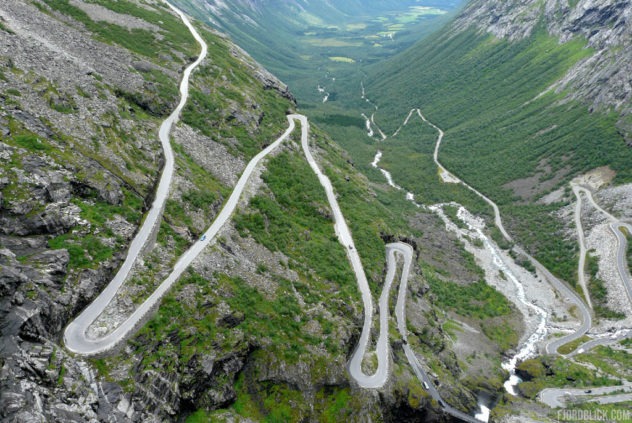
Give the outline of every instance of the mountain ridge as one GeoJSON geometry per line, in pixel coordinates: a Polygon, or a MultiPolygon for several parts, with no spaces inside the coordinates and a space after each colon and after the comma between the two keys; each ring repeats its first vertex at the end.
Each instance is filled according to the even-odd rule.
{"type": "Polygon", "coordinates": [[[560,43],[565,43],[574,38],[580,37],[586,40],[589,47],[596,51],[592,56],[578,63],[557,83],[550,88],[558,92],[568,87],[575,91],[570,94],[570,98],[583,99],[591,103],[593,107],[601,109],[612,107],[624,115],[632,114],[632,46],[629,41],[632,37],[632,3],[628,0],[579,0],[571,4],[565,0],[492,2],[483,0],[471,1],[453,23],[453,29],[456,33],[472,27],[482,32],[490,33],[499,38],[516,41],[530,36],[538,25],[543,25],[548,33],[558,38],[560,43]]]}

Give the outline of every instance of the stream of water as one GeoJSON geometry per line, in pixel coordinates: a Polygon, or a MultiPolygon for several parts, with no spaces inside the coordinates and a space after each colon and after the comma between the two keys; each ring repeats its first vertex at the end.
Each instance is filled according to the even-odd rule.
{"type": "MultiPolygon", "coordinates": [[[[518,362],[536,355],[538,342],[542,341],[547,335],[546,323],[548,318],[548,313],[543,309],[527,299],[523,285],[507,265],[498,247],[483,233],[482,225],[474,225],[471,218],[472,214],[460,205],[457,215],[467,226],[469,230],[475,232],[487,251],[491,254],[494,266],[503,273],[506,277],[515,287],[517,300],[538,317],[538,324],[536,329],[522,345],[517,353],[501,364],[503,369],[509,372],[509,377],[504,384],[505,390],[512,395],[517,395],[516,387],[521,381],[515,371],[518,362]]],[[[377,151],[371,166],[379,170],[384,176],[389,186],[400,190],[404,189],[395,183],[390,172],[378,166],[382,156],[382,151],[377,151]]],[[[475,417],[482,421],[488,421],[490,410],[483,403],[479,404],[481,410],[475,417]]],[[[419,207],[423,207],[415,201],[414,194],[407,192],[406,199],[419,207]]]]}
{"type": "Polygon", "coordinates": [[[506,391],[512,395],[517,395],[516,388],[517,384],[521,381],[515,372],[516,364],[521,361],[536,355],[537,351],[537,343],[543,340],[547,334],[547,329],[546,324],[548,317],[548,313],[542,308],[527,299],[523,285],[511,270],[506,264],[499,249],[483,232],[481,227],[473,225],[468,217],[472,215],[465,208],[461,206],[457,213],[457,217],[466,223],[469,229],[477,233],[478,237],[482,240],[485,247],[492,256],[494,265],[514,284],[517,293],[516,297],[524,306],[538,317],[539,321],[536,329],[523,344],[516,354],[506,361],[502,363],[502,367],[509,372],[510,376],[504,384],[506,391]]]}

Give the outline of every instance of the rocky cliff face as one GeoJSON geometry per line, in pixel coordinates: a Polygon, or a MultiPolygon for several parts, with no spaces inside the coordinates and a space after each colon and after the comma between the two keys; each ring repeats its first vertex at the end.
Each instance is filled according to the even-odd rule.
{"type": "Polygon", "coordinates": [[[501,38],[515,40],[527,37],[539,28],[543,28],[550,34],[559,38],[560,44],[578,36],[587,40],[587,47],[595,51],[590,57],[583,60],[573,67],[562,80],[552,88],[558,90],[569,88],[571,98],[580,99],[592,103],[594,107],[602,109],[616,109],[624,115],[630,115],[632,111],[632,43],[632,0],[588,0],[570,1],[564,0],[530,1],[503,1],[473,0],[464,10],[455,22],[455,29],[460,30],[470,27],[475,27],[501,38]]]}
{"type": "MultiPolygon", "coordinates": [[[[146,404],[114,382],[104,380],[91,361],[68,355],[60,343],[61,332],[70,319],[99,293],[113,275],[150,199],[162,161],[157,129],[162,117],[172,110],[178,98],[177,85],[181,70],[196,53],[197,45],[177,16],[167,11],[163,2],[116,2],[86,3],[74,0],[28,2],[9,0],[0,4],[0,323],[0,419],[4,421],[123,421],[152,419],[160,410],[134,414],[133,409],[146,409],[146,404]]],[[[233,53],[249,67],[258,86],[289,98],[287,88],[236,49],[233,53]]],[[[239,114],[241,121],[256,128],[262,119],[261,113],[254,114],[245,109],[239,114]]],[[[224,164],[232,163],[227,152],[218,151],[217,157],[225,156],[224,164]]]]}
{"type": "MultiPolygon", "coordinates": [[[[133,216],[110,221],[111,226],[131,229],[106,233],[108,216],[97,226],[100,215],[85,219],[87,210],[99,204],[121,210],[132,200],[140,206],[149,197],[160,162],[159,147],[153,134],[157,128],[155,119],[133,119],[134,110],[122,103],[116,92],[144,92],[148,83],[139,72],[129,70],[140,61],[126,49],[95,40],[85,26],[72,21],[41,2],[6,1],[0,7],[0,129],[0,176],[2,193],[0,199],[0,319],[2,323],[0,357],[2,386],[0,390],[1,416],[4,421],[56,421],[125,420],[125,414],[116,408],[126,400],[120,387],[104,381],[97,381],[95,371],[83,360],[71,358],[58,344],[59,334],[71,316],[96,294],[107,280],[121,258],[122,247],[132,236],[137,218],[133,216]],[[132,154],[141,168],[127,165],[132,154]]],[[[174,79],[183,61],[179,59],[166,66],[151,65],[162,74],[174,79]]],[[[170,95],[156,102],[169,108],[175,97],[170,95]]]]}

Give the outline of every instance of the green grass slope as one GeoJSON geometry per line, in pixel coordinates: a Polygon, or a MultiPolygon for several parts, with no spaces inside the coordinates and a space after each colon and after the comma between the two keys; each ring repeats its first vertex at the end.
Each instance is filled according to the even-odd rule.
{"type": "MultiPolygon", "coordinates": [[[[562,204],[544,206],[534,204],[538,198],[569,181],[573,176],[596,167],[608,165],[617,173],[615,184],[632,181],[632,152],[616,128],[617,114],[604,111],[590,111],[587,105],[565,99],[567,94],[548,89],[577,62],[593,53],[580,38],[562,44],[540,28],[533,35],[520,41],[510,42],[470,31],[450,35],[446,30],[437,34],[398,57],[373,68],[365,83],[369,97],[380,107],[375,120],[388,133],[395,130],[411,108],[420,107],[427,118],[446,131],[440,159],[448,169],[499,203],[518,242],[525,244],[551,269],[570,282],[574,281],[575,246],[559,237],[561,224],[553,214],[562,204]],[[549,187],[528,198],[520,197],[505,184],[535,175],[549,187]]],[[[415,181],[405,175],[417,167],[413,154],[398,154],[411,149],[403,146],[398,153],[393,153],[398,165],[392,168],[394,177],[412,190],[425,188],[426,180],[415,181]]],[[[410,136],[408,144],[412,145],[417,139],[410,136]]],[[[385,164],[392,160],[385,156],[385,164]]]]}

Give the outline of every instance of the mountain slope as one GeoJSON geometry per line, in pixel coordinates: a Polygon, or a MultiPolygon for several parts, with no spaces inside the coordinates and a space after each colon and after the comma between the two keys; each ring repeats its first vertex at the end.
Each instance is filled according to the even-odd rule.
{"type": "Polygon", "coordinates": [[[488,2],[471,2],[454,24],[455,31],[460,31],[472,27],[504,39],[515,40],[526,38],[536,31],[538,25],[545,27],[547,32],[564,43],[577,38],[585,39],[588,46],[594,50],[589,59],[578,62],[552,89],[559,91],[568,89],[571,98],[592,102],[594,107],[605,109],[611,107],[625,115],[632,113],[632,89],[630,85],[630,75],[632,71],[632,27],[629,22],[632,17],[632,4],[625,0],[584,0],[570,3],[551,0],[543,4],[533,3],[504,2],[499,5],[488,2]]]}
{"type": "MultiPolygon", "coordinates": [[[[496,2],[478,1],[471,3],[450,26],[398,57],[377,66],[370,72],[365,84],[369,98],[380,107],[375,120],[386,131],[394,131],[411,108],[419,107],[434,122],[446,130],[446,138],[441,150],[442,161],[455,173],[499,202],[510,219],[509,224],[521,244],[527,245],[548,266],[570,283],[575,279],[575,242],[563,236],[564,224],[554,212],[571,198],[562,195],[551,205],[536,204],[547,194],[560,188],[578,174],[600,166],[608,166],[616,172],[615,184],[632,181],[630,137],[630,52],[628,16],[632,7],[629,2],[604,1],[599,3],[580,2],[555,15],[546,13],[558,3],[523,2],[511,9],[501,10],[496,2]]],[[[397,181],[423,199],[432,191],[418,183],[429,179],[426,169],[432,169],[431,146],[427,145],[425,162],[413,164],[417,170],[408,172],[413,163],[389,167],[397,181]]]]}
{"type": "MultiPolygon", "coordinates": [[[[176,105],[180,70],[196,53],[196,43],[180,20],[162,2],[104,1],[97,3],[57,0],[28,3],[13,0],[0,5],[2,54],[0,81],[2,85],[2,166],[1,241],[2,263],[2,420],[89,421],[97,418],[119,421],[165,419],[172,413],[188,412],[186,404],[203,405],[198,376],[167,399],[150,393],[158,385],[154,378],[166,380],[174,376],[186,379],[207,365],[193,359],[178,376],[171,373],[173,363],[164,362],[139,371],[123,391],[120,380],[103,360],[89,361],[67,354],[58,340],[65,324],[98,293],[116,270],[152,196],[162,159],[157,134],[158,124],[176,105]]],[[[247,159],[286,128],[285,112],[294,106],[286,87],[222,37],[201,28],[212,56],[192,78],[192,97],[183,114],[183,123],[173,131],[177,176],[154,247],[149,249],[128,286],[94,330],[111,326],[154,286],[180,253],[210,224],[247,159]]],[[[222,345],[220,354],[248,357],[248,343],[236,347],[222,345]]],[[[232,390],[233,377],[242,367],[233,365],[226,370],[230,376],[224,389],[232,390]]],[[[213,396],[206,409],[226,403],[213,396]]],[[[261,247],[258,259],[273,255],[261,247]]],[[[208,351],[211,340],[205,339],[201,347],[208,351]]],[[[235,322],[226,315],[229,332],[235,322]]],[[[273,276],[260,276],[266,282],[273,276]]]]}
{"type": "MultiPolygon", "coordinates": [[[[295,142],[287,142],[251,182],[232,223],[224,228],[216,243],[205,250],[136,335],[105,356],[89,359],[67,353],[60,339],[65,325],[98,294],[115,274],[152,198],[163,160],[157,133],[159,125],[177,103],[180,72],[197,54],[195,40],[163,2],[123,0],[111,1],[46,0],[29,2],[11,0],[0,4],[0,185],[0,310],[1,420],[13,421],[164,421],[181,419],[340,420],[351,415],[376,421],[406,419],[416,415],[431,421],[444,419],[439,407],[431,402],[396,347],[395,377],[379,396],[351,385],[345,365],[360,330],[362,309],[343,246],[337,242],[324,195],[295,142]]],[[[171,135],[177,169],[155,242],[148,246],[120,293],[87,333],[97,337],[119,323],[160,283],[181,253],[198,239],[219,212],[247,161],[287,128],[286,113],[296,107],[288,88],[222,36],[199,24],[197,28],[209,46],[209,56],[192,75],[189,101],[171,135]]],[[[408,205],[381,189],[375,190],[354,168],[351,159],[316,128],[311,137],[319,162],[336,188],[373,289],[377,292],[384,266],[384,240],[419,237],[420,231],[408,228],[407,218],[388,209],[383,203],[408,205]]],[[[434,311],[420,294],[408,305],[417,317],[410,327],[437,337],[425,347],[435,351],[436,371],[456,380],[460,376],[450,351],[443,349],[442,328],[434,323],[434,311]]],[[[463,409],[474,409],[476,398],[457,384],[446,389],[463,409]]],[[[421,293],[420,267],[410,289],[421,293]]]]}

